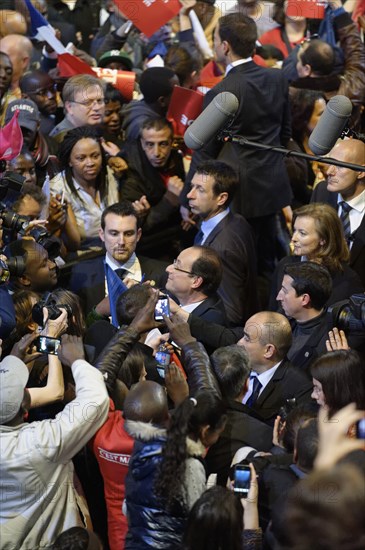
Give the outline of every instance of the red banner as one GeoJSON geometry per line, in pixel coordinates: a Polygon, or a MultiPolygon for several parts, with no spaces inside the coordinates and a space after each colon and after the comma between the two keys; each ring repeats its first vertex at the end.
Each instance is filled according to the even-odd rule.
{"type": "Polygon", "coordinates": [[[175,86],[173,92],[169,106],[169,109],[166,118],[175,120],[175,134],[179,136],[183,136],[187,128],[199,115],[202,111],[203,101],[204,95],[200,92],[178,86],[175,86]]]}
{"type": "Polygon", "coordinates": [[[286,11],[286,15],[290,17],[303,17],[315,19],[324,19],[325,9],[327,2],[323,2],[314,0],[289,0],[287,6],[286,11]]]}
{"type": "Polygon", "coordinates": [[[179,13],[181,6],[178,0],[113,0],[119,9],[127,19],[131,20],[136,27],[148,37],[152,36],[157,30],[179,13]]]}

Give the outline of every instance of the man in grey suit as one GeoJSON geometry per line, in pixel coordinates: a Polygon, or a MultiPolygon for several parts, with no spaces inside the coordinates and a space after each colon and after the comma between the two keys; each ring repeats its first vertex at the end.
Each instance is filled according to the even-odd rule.
{"type": "Polygon", "coordinates": [[[210,160],[202,163],[198,166],[191,182],[191,188],[187,196],[191,212],[200,218],[201,222],[200,230],[195,239],[195,244],[208,246],[216,251],[222,261],[223,269],[222,281],[218,292],[224,303],[229,323],[234,326],[242,326],[249,317],[258,310],[257,303],[256,280],[256,256],[252,230],[247,221],[240,214],[232,214],[229,207],[239,184],[238,178],[234,170],[228,164],[215,160],[210,160]]]}
{"type": "Polygon", "coordinates": [[[357,164],[364,167],[364,171],[360,172],[345,168],[332,165],[327,169],[327,180],[320,182],[314,190],[310,202],[324,202],[334,207],[342,221],[346,238],[350,249],[350,267],[357,272],[365,286],[365,143],[359,140],[352,139],[341,141],[330,151],[329,156],[340,161],[357,164]]]}

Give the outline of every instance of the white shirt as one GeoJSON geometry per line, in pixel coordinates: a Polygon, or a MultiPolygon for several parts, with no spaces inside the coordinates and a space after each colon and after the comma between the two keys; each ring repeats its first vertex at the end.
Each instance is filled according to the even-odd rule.
{"type": "Polygon", "coordinates": [[[183,309],[183,310],[189,313],[193,312],[199,305],[203,303],[204,300],[201,300],[201,301],[189,304],[180,307],[183,309]]]}
{"type": "Polygon", "coordinates": [[[64,194],[65,199],[69,202],[74,213],[82,240],[87,237],[93,238],[98,237],[99,233],[101,216],[103,211],[106,207],[119,201],[118,185],[114,176],[111,170],[107,167],[108,185],[106,196],[99,206],[90,195],[73,179],[74,185],[79,197],[72,193],[70,188],[67,183],[64,171],[58,174],[49,182],[51,194],[64,194]]]}
{"type": "MultiPolygon", "coordinates": [[[[361,223],[365,212],[365,190],[363,190],[361,194],[350,200],[346,201],[352,208],[349,213],[351,235],[357,230],[361,223]]],[[[342,212],[342,207],[340,203],[344,200],[340,194],[338,194],[337,202],[338,204],[338,215],[340,216],[342,212]]],[[[349,247],[351,249],[353,243],[350,238],[349,247]]]]}
{"type": "Polygon", "coordinates": [[[203,233],[203,239],[201,243],[203,245],[205,241],[209,235],[213,230],[229,213],[229,207],[222,212],[218,214],[206,221],[202,221],[200,229],[203,233]]]}
{"type": "MultiPolygon", "coordinates": [[[[279,362],[271,368],[256,376],[262,385],[259,394],[260,395],[268,384],[274,375],[281,362],[279,362]]],[[[246,403],[252,394],[253,388],[253,379],[255,378],[255,374],[253,371],[249,381],[249,388],[243,399],[242,403],[246,403]]]]}
{"type": "Polygon", "coordinates": [[[252,61],[252,57],[247,57],[249,58],[241,59],[234,61],[228,65],[227,65],[225,73],[225,76],[228,76],[227,75],[231,69],[242,64],[248,63],[248,62],[252,61]]]}

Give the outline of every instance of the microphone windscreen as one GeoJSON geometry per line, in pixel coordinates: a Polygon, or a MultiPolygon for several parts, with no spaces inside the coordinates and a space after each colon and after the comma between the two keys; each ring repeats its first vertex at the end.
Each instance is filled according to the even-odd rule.
{"type": "Polygon", "coordinates": [[[352,104],[349,98],[341,95],[337,95],[330,99],[315,128],[309,138],[309,147],[315,155],[325,155],[332,149],[336,142],[340,137],[347,124],[349,118],[352,112],[352,104]]]}
{"type": "Polygon", "coordinates": [[[236,114],[239,104],[237,97],[230,92],[221,92],[216,96],[196,119],[186,131],[184,135],[184,143],[191,149],[196,150],[200,149],[209,141],[218,134],[219,131],[223,128],[230,118],[236,114]]]}

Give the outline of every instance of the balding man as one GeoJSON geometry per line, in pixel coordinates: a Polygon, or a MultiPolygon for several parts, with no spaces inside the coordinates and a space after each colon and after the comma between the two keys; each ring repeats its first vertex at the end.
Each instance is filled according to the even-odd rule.
{"type": "Polygon", "coordinates": [[[18,34],[9,34],[0,40],[0,50],[8,55],[12,63],[13,68],[13,72],[11,86],[12,93],[18,98],[22,97],[19,85],[19,80],[29,67],[30,60],[32,56],[33,47],[31,41],[25,36],[18,34]]]}
{"type": "Polygon", "coordinates": [[[288,319],[279,313],[263,311],[252,316],[245,324],[243,338],[237,343],[245,348],[250,360],[251,372],[248,390],[243,400],[245,404],[253,409],[265,422],[273,423],[281,407],[286,405],[290,402],[300,405],[311,403],[312,382],[299,370],[292,367],[285,357],[292,343],[292,331],[288,319]]]}
{"type": "Polygon", "coordinates": [[[327,180],[320,182],[313,192],[311,202],[323,202],[332,206],[336,209],[344,227],[345,234],[350,250],[350,265],[359,275],[363,284],[365,285],[365,143],[359,140],[353,139],[338,142],[328,155],[337,160],[364,166],[364,172],[359,172],[346,168],[331,165],[327,171],[327,180]]]}

